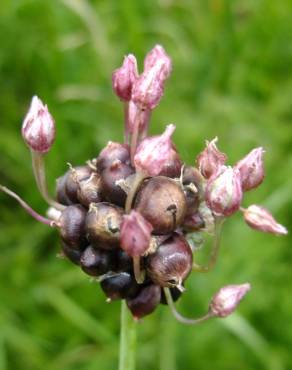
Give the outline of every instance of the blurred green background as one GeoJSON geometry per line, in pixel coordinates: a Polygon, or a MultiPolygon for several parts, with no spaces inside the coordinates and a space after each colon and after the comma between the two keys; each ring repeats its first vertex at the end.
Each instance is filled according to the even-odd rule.
{"type": "MultiPolygon", "coordinates": [[[[175,123],[177,128],[174,138],[184,160],[191,164],[206,140],[218,136],[220,149],[227,153],[232,164],[256,146],[265,146],[266,182],[258,189],[245,195],[244,205],[256,202],[268,207],[280,222],[291,228],[292,203],[292,2],[288,0],[233,0],[162,0],[158,1],[112,0],[0,0],[0,181],[19,193],[36,209],[44,213],[46,206],[37,191],[32,174],[29,152],[23,143],[19,131],[32,95],[37,93],[47,104],[57,123],[57,140],[47,159],[50,189],[54,189],[54,180],[67,169],[66,163],[79,164],[96,155],[108,140],[121,140],[123,128],[121,104],[111,91],[111,71],[120,64],[124,55],[131,52],[138,56],[141,67],[144,54],[157,43],[161,43],[172,57],[174,66],[172,75],[167,83],[165,96],[154,113],[151,128],[152,133],[160,133],[167,123],[175,123]]],[[[0,370],[78,370],[117,369],[120,303],[106,304],[98,285],[91,282],[76,266],[56,258],[59,248],[58,233],[32,220],[13,200],[0,193],[0,282],[0,370]]],[[[175,322],[166,307],[162,306],[152,315],[139,324],[138,369],[161,370],[199,369],[203,370],[292,369],[292,268],[291,239],[263,234],[249,230],[238,213],[225,223],[222,250],[217,268],[207,275],[193,274],[187,284],[188,291],[178,305],[180,311],[189,316],[199,315],[205,311],[210,297],[223,284],[249,282],[254,286],[236,313],[226,320],[212,320],[198,327],[186,327],[175,322]]],[[[208,253],[208,246],[200,254],[201,261],[206,261],[208,253]]]]}

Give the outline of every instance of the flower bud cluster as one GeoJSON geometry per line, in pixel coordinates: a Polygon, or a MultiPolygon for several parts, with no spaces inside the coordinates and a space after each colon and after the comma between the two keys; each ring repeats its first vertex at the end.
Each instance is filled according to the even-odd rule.
{"type": "MultiPolygon", "coordinates": [[[[159,103],[164,91],[164,85],[171,72],[171,60],[162,47],[158,44],[147,55],[144,61],[144,70],[139,76],[135,55],[126,56],[121,67],[112,74],[112,83],[114,91],[127,108],[125,137],[132,133],[131,143],[109,142],[94,159],[83,165],[69,168],[67,172],[57,180],[56,200],[61,206],[53,222],[59,229],[63,254],[87,274],[96,278],[109,301],[125,299],[134,317],[138,319],[153,312],[160,303],[169,305],[169,299],[176,301],[184,291],[185,282],[195,265],[193,261],[193,250],[188,241],[189,232],[194,235],[215,230],[215,245],[218,249],[218,237],[216,229],[218,222],[239,210],[243,212],[245,222],[254,229],[275,234],[286,234],[287,230],[275,220],[267,210],[257,205],[249,206],[246,210],[242,206],[244,193],[259,186],[264,179],[263,156],[264,151],[261,147],[254,149],[234,166],[227,165],[227,156],[216,147],[217,138],[207,143],[205,149],[197,156],[196,165],[190,166],[183,163],[172,140],[175,126],[171,123],[160,136],[147,136],[150,113],[159,103]]],[[[54,122],[47,108],[38,98],[34,97],[22,128],[22,134],[27,145],[34,151],[42,153],[48,152],[55,138],[54,122]]],[[[225,317],[234,311],[239,302],[249,289],[249,284],[225,286],[213,298],[209,307],[209,316],[225,317]]],[[[24,202],[20,201],[31,214],[35,214],[24,202]]],[[[38,219],[51,224],[39,215],[38,219]]]]}

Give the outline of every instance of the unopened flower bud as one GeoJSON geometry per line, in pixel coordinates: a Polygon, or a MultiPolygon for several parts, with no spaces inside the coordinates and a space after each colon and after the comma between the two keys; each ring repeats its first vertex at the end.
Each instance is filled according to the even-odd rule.
{"type": "Polygon", "coordinates": [[[136,81],[133,86],[132,95],[132,99],[140,108],[152,110],[157,106],[163,94],[164,90],[164,84],[165,80],[169,77],[171,70],[171,61],[170,59],[161,46],[156,46],[146,57],[144,62],[145,68],[143,73],[139,77],[136,81]]]}
{"type": "Polygon", "coordinates": [[[207,206],[217,215],[230,216],[239,209],[242,199],[242,191],[241,184],[240,175],[238,170],[231,167],[222,166],[217,173],[212,176],[208,181],[205,194],[207,206]]]}
{"type": "Polygon", "coordinates": [[[163,134],[151,137],[146,138],[141,141],[136,151],[134,158],[134,163],[136,170],[143,172],[151,176],[156,176],[160,175],[163,170],[166,166],[170,166],[174,159],[173,154],[173,144],[171,140],[171,137],[175,129],[175,125],[171,124],[166,127],[166,129],[163,134]]]}
{"type": "Polygon", "coordinates": [[[198,155],[197,159],[197,163],[200,171],[204,177],[208,179],[209,178],[223,165],[224,165],[227,158],[227,156],[223,153],[219,151],[216,145],[218,139],[217,137],[210,142],[206,141],[206,148],[198,155]]]}
{"type": "Polygon", "coordinates": [[[138,212],[133,209],[129,215],[124,215],[122,220],[120,233],[121,241],[121,246],[126,253],[132,257],[136,256],[140,256],[144,254],[148,248],[150,243],[151,233],[153,229],[152,225],[138,212]]]}
{"type": "Polygon", "coordinates": [[[241,160],[237,163],[235,167],[239,170],[241,178],[242,187],[243,191],[247,191],[257,187],[261,184],[265,176],[263,162],[263,157],[264,151],[262,147],[254,149],[241,160]]]}
{"type": "Polygon", "coordinates": [[[238,285],[228,285],[220,289],[213,297],[209,306],[209,312],[214,316],[223,318],[229,315],[234,312],[241,300],[250,289],[250,284],[248,283],[238,285]]]}
{"type": "Polygon", "coordinates": [[[164,49],[161,45],[156,45],[146,56],[144,60],[144,70],[147,70],[153,67],[158,62],[161,60],[164,62],[164,67],[161,72],[163,73],[162,78],[164,79],[168,78],[171,72],[172,67],[172,63],[170,58],[166,53],[164,49]]]}
{"type": "Polygon", "coordinates": [[[256,205],[250,205],[247,209],[243,210],[244,218],[245,222],[252,228],[256,230],[268,233],[283,235],[287,235],[288,231],[284,226],[276,222],[276,221],[268,210],[263,207],[256,205]]]}
{"type": "Polygon", "coordinates": [[[113,89],[117,96],[122,100],[126,101],[130,101],[131,97],[132,89],[134,83],[138,77],[137,62],[135,56],[131,54],[125,57],[122,66],[114,71],[112,75],[112,83],[113,89]]]}
{"type": "Polygon", "coordinates": [[[36,95],[32,99],[30,107],[22,125],[22,135],[24,140],[29,147],[31,149],[36,152],[45,153],[49,151],[55,139],[55,124],[53,119],[48,110],[47,105],[44,105],[40,99],[36,95]]]}

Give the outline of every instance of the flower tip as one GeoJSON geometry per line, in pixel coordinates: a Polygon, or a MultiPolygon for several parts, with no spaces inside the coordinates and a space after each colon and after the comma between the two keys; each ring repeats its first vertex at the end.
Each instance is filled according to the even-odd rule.
{"type": "Polygon", "coordinates": [[[168,124],[170,125],[167,125],[165,130],[163,134],[164,136],[165,137],[170,138],[174,132],[176,128],[177,127],[173,124],[168,124]]]}

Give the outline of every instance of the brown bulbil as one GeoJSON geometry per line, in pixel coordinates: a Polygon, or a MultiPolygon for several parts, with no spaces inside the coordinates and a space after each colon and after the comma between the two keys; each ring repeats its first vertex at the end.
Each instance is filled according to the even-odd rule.
{"type": "Polygon", "coordinates": [[[183,230],[189,232],[198,231],[205,227],[205,223],[203,218],[201,214],[199,212],[195,212],[197,213],[191,214],[186,216],[182,225],[183,230]]]}
{"type": "Polygon", "coordinates": [[[62,176],[57,179],[56,186],[56,197],[58,202],[64,205],[71,205],[72,203],[72,202],[68,196],[67,197],[66,188],[66,182],[67,180],[68,172],[62,176]]]}
{"type": "Polygon", "coordinates": [[[66,194],[73,203],[78,203],[77,190],[78,192],[79,182],[86,179],[90,177],[92,171],[89,166],[80,166],[76,167],[71,167],[67,173],[65,189],[66,190],[66,194]]]}
{"type": "Polygon", "coordinates": [[[92,246],[88,246],[81,255],[80,260],[80,264],[83,271],[89,275],[93,276],[97,276],[108,273],[110,271],[114,270],[115,264],[115,257],[112,251],[105,250],[93,248],[92,246]]]}
{"type": "Polygon", "coordinates": [[[126,199],[127,195],[125,191],[116,183],[120,180],[123,180],[134,173],[134,169],[130,165],[122,163],[120,160],[116,160],[111,166],[103,170],[101,177],[101,191],[102,195],[107,201],[112,202],[120,206],[124,206],[126,199]]]}
{"type": "Polygon", "coordinates": [[[86,219],[86,233],[90,242],[94,245],[98,245],[99,248],[109,249],[117,247],[119,245],[120,235],[120,226],[124,212],[122,208],[119,207],[106,202],[99,203],[91,203],[86,219]]]}
{"type": "Polygon", "coordinates": [[[147,272],[154,283],[164,287],[177,287],[182,290],[182,284],[189,274],[191,272],[193,260],[191,248],[184,237],[176,235],[163,243],[154,254],[149,255],[146,260],[147,272]]]}
{"type": "Polygon", "coordinates": [[[66,245],[76,249],[80,249],[80,245],[86,245],[87,241],[85,235],[85,221],[87,212],[85,208],[79,204],[67,206],[60,216],[59,222],[60,228],[60,232],[62,239],[66,244],[66,245]]]}
{"type": "Polygon", "coordinates": [[[159,304],[161,299],[161,290],[160,286],[154,285],[153,284],[142,288],[136,297],[127,299],[127,305],[135,319],[139,319],[153,312],[159,304]]]}
{"type": "Polygon", "coordinates": [[[109,141],[107,145],[100,153],[96,160],[96,167],[99,172],[101,172],[107,168],[108,168],[117,160],[125,164],[130,164],[130,153],[129,146],[126,144],[122,144],[117,142],[113,142],[109,141]]]}
{"type": "Polygon", "coordinates": [[[79,202],[83,205],[87,207],[89,207],[90,203],[97,203],[101,201],[100,180],[100,175],[96,173],[92,173],[90,177],[79,182],[78,185],[77,195],[79,202]]]}
{"type": "Polygon", "coordinates": [[[145,181],[137,195],[134,208],[142,214],[146,220],[152,224],[154,234],[166,234],[175,230],[183,221],[186,211],[186,199],[183,191],[180,186],[175,180],[162,176],[158,176],[145,181]]]}
{"type": "Polygon", "coordinates": [[[122,272],[111,277],[105,279],[101,281],[101,287],[104,292],[109,299],[112,300],[122,299],[136,296],[139,291],[140,287],[137,283],[134,277],[130,274],[126,272],[122,272]]]}
{"type": "Polygon", "coordinates": [[[80,246],[80,248],[73,248],[65,243],[63,241],[62,243],[62,252],[64,255],[66,257],[72,262],[77,265],[81,264],[80,263],[80,259],[83,252],[84,247],[80,246]]]}

